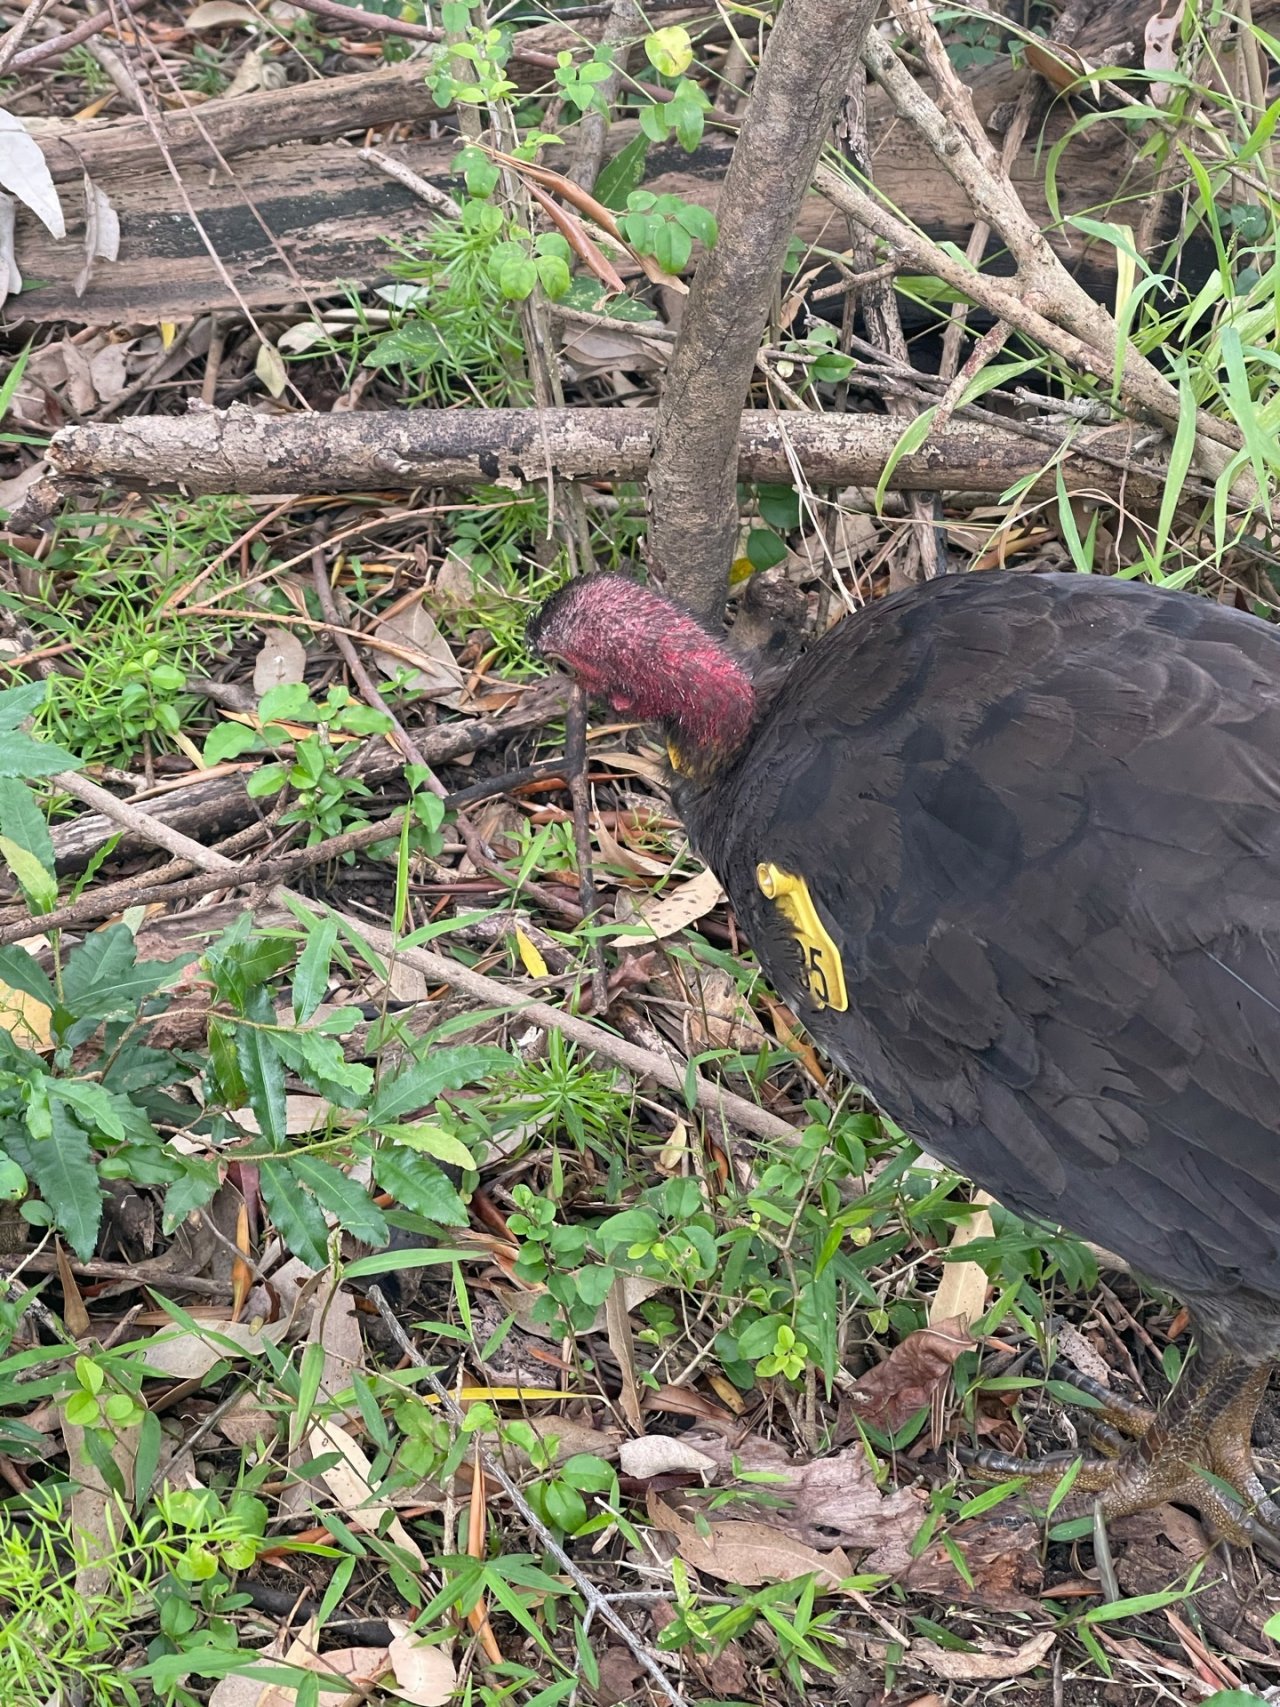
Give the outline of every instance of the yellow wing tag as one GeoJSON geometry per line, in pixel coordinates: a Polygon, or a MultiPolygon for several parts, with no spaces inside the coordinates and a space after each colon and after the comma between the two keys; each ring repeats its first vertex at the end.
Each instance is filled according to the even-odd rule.
{"type": "Polygon", "coordinates": [[[792,928],[792,933],[801,951],[811,999],[819,1009],[848,1010],[848,1001],[841,960],[834,943],[819,919],[805,880],[770,863],[759,863],[756,869],[756,883],[765,897],[776,902],[779,910],[792,928]]]}

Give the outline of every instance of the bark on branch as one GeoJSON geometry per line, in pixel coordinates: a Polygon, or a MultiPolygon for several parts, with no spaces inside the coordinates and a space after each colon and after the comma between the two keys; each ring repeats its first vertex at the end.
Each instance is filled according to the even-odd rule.
{"type": "Polygon", "coordinates": [[[875,0],[788,0],[770,32],[721,196],[718,241],[698,266],[658,409],[658,437],[648,484],[649,556],[673,595],[704,619],[719,622],[739,525],[736,495],[739,459],[733,421],[746,398],[761,337],[778,284],[783,258],[822,146],[827,139],[875,9],[875,0]]]}
{"type": "MultiPolygon", "coordinates": [[[[519,489],[533,483],[571,479],[633,482],[644,478],[653,452],[656,418],[653,412],[595,409],[381,412],[272,418],[237,406],[178,418],[140,417],[117,423],[87,423],[64,428],[53,437],[48,459],[63,481],[187,493],[297,494],[494,485],[519,489]]],[[[865,414],[831,415],[751,411],[742,414],[730,466],[735,479],[790,484],[798,463],[812,483],[875,485],[902,433],[902,423],[865,414]]],[[[894,467],[890,483],[897,490],[997,492],[1057,461],[1061,449],[991,424],[954,420],[894,467]]],[[[1126,427],[1076,434],[1063,470],[1070,490],[1113,490],[1129,444],[1126,427]]],[[[1129,501],[1146,502],[1161,491],[1158,460],[1149,458],[1146,467],[1127,471],[1129,501]]]]}

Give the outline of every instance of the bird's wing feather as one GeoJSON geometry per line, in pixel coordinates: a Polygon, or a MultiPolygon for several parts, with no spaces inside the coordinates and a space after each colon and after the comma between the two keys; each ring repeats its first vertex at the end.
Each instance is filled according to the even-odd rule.
{"type": "Polygon", "coordinates": [[[726,885],[762,962],[817,1038],[921,1141],[1016,1209],[1048,1217],[1121,1252],[1147,1273],[1191,1295],[1245,1285],[1280,1299],[1280,633],[1209,602],[1086,577],[982,575],[911,594],[841,626],[799,666],[740,767],[686,808],[695,833],[726,885]],[[755,864],[766,859],[801,873],[841,954],[849,1011],[814,1010],[783,918],[755,887],[755,864]]]}

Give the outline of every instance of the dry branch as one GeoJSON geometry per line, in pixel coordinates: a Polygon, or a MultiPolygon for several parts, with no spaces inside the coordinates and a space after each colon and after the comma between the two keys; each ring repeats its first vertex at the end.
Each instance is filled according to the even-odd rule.
{"type": "MultiPolygon", "coordinates": [[[[62,429],[52,440],[48,458],[57,473],[69,481],[189,493],[319,493],[497,485],[517,489],[546,479],[643,480],[652,454],[655,423],[653,412],[595,409],[380,412],[278,418],[235,407],[226,411],[202,411],[183,418],[140,417],[115,424],[86,423],[62,429]]],[[[797,461],[811,481],[839,485],[876,483],[901,433],[901,424],[865,414],[839,416],[749,411],[741,416],[737,466],[739,479],[791,483],[797,461]]],[[[998,492],[1054,461],[1055,452],[993,425],[953,421],[919,451],[898,461],[891,480],[896,489],[998,492]]],[[[1066,475],[1071,489],[1115,488],[1115,462],[1089,461],[1090,446],[1112,459],[1125,456],[1128,431],[1118,428],[1073,435],[1066,475]]],[[[1131,472],[1127,491],[1135,502],[1158,496],[1162,479],[1158,465],[1131,472]]]]}

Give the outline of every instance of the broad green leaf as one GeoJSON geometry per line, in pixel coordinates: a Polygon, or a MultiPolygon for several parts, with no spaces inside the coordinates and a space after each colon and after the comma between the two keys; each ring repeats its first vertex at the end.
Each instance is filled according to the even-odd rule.
{"type": "Polygon", "coordinates": [[[203,1208],[212,1198],[218,1188],[220,1176],[217,1164],[210,1159],[183,1157],[184,1172],[182,1176],[170,1186],[165,1194],[162,1227],[166,1235],[171,1235],[193,1210],[203,1208]]]}
{"type": "Polygon", "coordinates": [[[165,985],[174,981],[193,957],[187,956],[171,961],[137,962],[135,939],[126,925],[119,923],[92,933],[70,953],[63,974],[63,995],[66,1008],[78,1018],[134,1010],[165,985]]]}
{"type": "Polygon", "coordinates": [[[301,1153],[291,1158],[288,1165],[303,1185],[313,1192],[321,1207],[334,1215],[342,1228],[361,1242],[376,1247],[385,1245],[390,1234],[384,1215],[370,1199],[367,1192],[332,1165],[309,1154],[301,1153]]]}
{"type": "Polygon", "coordinates": [[[655,31],[646,38],[644,44],[645,52],[650,64],[664,76],[679,77],[687,70],[693,59],[693,45],[689,32],[680,25],[672,25],[655,31]]]}
{"type": "Polygon", "coordinates": [[[0,946],[0,981],[11,989],[31,996],[55,1012],[60,1010],[61,1004],[52,984],[35,959],[27,950],[15,945],[0,946]]]}
{"type": "Polygon", "coordinates": [[[433,1104],[443,1091],[486,1080],[511,1068],[513,1059],[504,1051],[487,1046],[457,1046],[431,1049],[425,1059],[414,1063],[381,1084],[368,1114],[369,1124],[376,1128],[399,1121],[433,1104]]]}
{"type": "Polygon", "coordinates": [[[267,1159],[259,1162],[259,1176],[263,1197],[276,1230],[291,1252],[314,1269],[323,1269],[328,1261],[328,1229],[323,1215],[314,1198],[300,1188],[292,1168],[286,1160],[267,1159]]]}
{"type": "Polygon", "coordinates": [[[326,993],[331,962],[338,935],[338,924],[331,914],[327,914],[308,930],[307,939],[299,956],[293,984],[292,997],[294,1017],[301,1024],[311,1017],[326,993]]]}
{"type": "Polygon", "coordinates": [[[48,685],[44,680],[0,690],[0,730],[15,730],[25,719],[33,715],[44,703],[47,696],[48,685]]]}
{"type": "Polygon", "coordinates": [[[52,742],[39,741],[18,730],[4,728],[0,733],[0,776],[23,778],[34,778],[50,776],[63,771],[73,771],[81,768],[82,760],[52,742]]]}
{"type": "Polygon", "coordinates": [[[52,875],[55,868],[55,851],[45,815],[33,793],[26,786],[12,778],[0,778],[0,833],[35,857],[46,871],[52,875]]]}
{"type": "Polygon", "coordinates": [[[13,1158],[36,1184],[56,1226],[82,1261],[94,1257],[102,1210],[102,1196],[94,1157],[88,1138],[62,1101],[53,1097],[47,1102],[51,1128],[47,1138],[11,1130],[6,1141],[13,1158]]]}
{"type": "Polygon", "coordinates": [[[439,1166],[428,1158],[404,1147],[392,1145],[378,1150],[373,1157],[373,1171],[376,1182],[410,1212],[444,1225],[466,1225],[468,1218],[467,1209],[458,1193],[439,1166]]]}
{"type": "Polygon", "coordinates": [[[206,765],[212,766],[237,757],[254,748],[262,740],[259,732],[251,727],[232,721],[224,721],[213,728],[205,742],[202,755],[206,765]]]}
{"type": "Polygon", "coordinates": [[[595,183],[594,194],[604,206],[616,212],[621,211],[626,207],[628,195],[637,188],[643,176],[650,140],[642,135],[634,138],[609,162],[602,169],[595,183]]]}
{"type": "Polygon", "coordinates": [[[52,911],[57,902],[58,890],[56,878],[44,867],[36,856],[6,836],[0,835],[0,855],[17,880],[33,911],[37,915],[52,911]]]}
{"type": "Polygon", "coordinates": [[[384,1125],[380,1129],[386,1137],[430,1156],[442,1163],[467,1170],[474,1170],[477,1164],[471,1152],[459,1139],[433,1123],[384,1125]]]}

